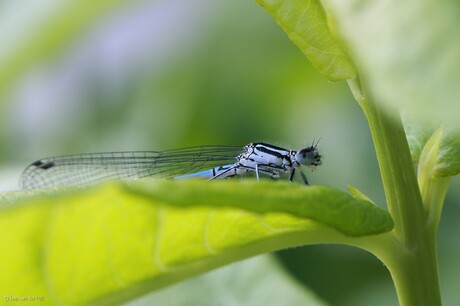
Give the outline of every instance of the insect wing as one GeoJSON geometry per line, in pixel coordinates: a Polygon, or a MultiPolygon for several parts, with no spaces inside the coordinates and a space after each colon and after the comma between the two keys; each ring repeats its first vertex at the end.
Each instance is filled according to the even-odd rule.
{"type": "Polygon", "coordinates": [[[244,147],[228,146],[203,146],[172,150],[159,152],[155,151],[117,152],[81,154],[46,158],[34,162],[25,169],[20,179],[20,188],[29,189],[56,186],[86,185],[116,179],[134,179],[152,176],[156,176],[168,178],[235,162],[238,155],[244,151],[244,147]]]}

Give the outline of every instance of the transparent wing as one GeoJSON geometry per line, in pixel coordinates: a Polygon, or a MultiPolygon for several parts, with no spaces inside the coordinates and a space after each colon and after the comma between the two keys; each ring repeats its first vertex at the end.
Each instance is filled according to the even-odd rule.
{"type": "Polygon", "coordinates": [[[83,185],[118,179],[133,179],[154,176],[158,176],[168,178],[236,162],[236,156],[244,151],[244,147],[228,146],[201,146],[160,152],[152,151],[122,152],[94,153],[52,157],[41,159],[31,164],[26,168],[21,176],[19,184],[22,189],[29,189],[56,186],[62,186],[83,185]]]}

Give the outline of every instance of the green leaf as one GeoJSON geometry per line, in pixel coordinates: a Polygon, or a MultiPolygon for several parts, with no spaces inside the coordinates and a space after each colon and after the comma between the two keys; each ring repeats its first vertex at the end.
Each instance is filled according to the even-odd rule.
{"type": "Polygon", "coordinates": [[[444,128],[439,128],[430,138],[425,145],[420,157],[420,162],[418,168],[418,181],[421,194],[430,229],[431,228],[436,232],[438,227],[444,200],[451,180],[451,176],[459,172],[458,153],[459,142],[453,142],[447,137],[444,128]]]}
{"type": "Polygon", "coordinates": [[[347,188],[350,193],[356,198],[370,202],[375,204],[370,198],[361,191],[354,186],[352,185],[348,185],[347,188]]]}
{"type": "Polygon", "coordinates": [[[405,124],[405,128],[413,160],[418,163],[420,159],[419,172],[424,171],[423,176],[429,179],[434,179],[438,178],[454,176],[460,173],[460,134],[456,129],[448,128],[440,128],[435,130],[429,126],[413,122],[405,124]]]}
{"type": "Polygon", "coordinates": [[[10,204],[0,210],[0,272],[0,289],[12,296],[43,296],[48,304],[83,304],[92,303],[117,304],[150,291],[226,264],[259,254],[299,245],[334,241],[348,243],[355,237],[389,232],[393,225],[389,214],[366,201],[356,199],[346,193],[323,186],[306,187],[282,182],[221,181],[217,182],[190,181],[182,182],[144,180],[128,185],[114,183],[87,189],[74,189],[57,194],[47,193],[20,200],[14,205],[10,204]]]}
{"type": "Polygon", "coordinates": [[[325,186],[313,186],[308,188],[284,182],[271,183],[251,182],[246,182],[242,184],[235,182],[231,185],[227,183],[222,185],[215,183],[217,188],[209,188],[209,185],[201,182],[192,182],[182,185],[175,184],[170,187],[175,189],[174,193],[161,192],[160,188],[167,188],[166,184],[174,184],[168,181],[153,185],[148,183],[130,184],[128,188],[153,200],[183,207],[207,204],[218,207],[236,207],[258,213],[264,213],[268,211],[292,214],[297,217],[309,219],[323,223],[349,236],[360,236],[385,232],[391,229],[393,225],[388,213],[367,201],[356,199],[344,192],[325,186]]]}
{"type": "Polygon", "coordinates": [[[318,306],[327,304],[322,301],[308,288],[303,284],[299,283],[279,262],[273,255],[262,255],[227,266],[174,285],[162,290],[133,301],[125,306],[156,305],[169,306],[226,305],[252,306],[257,305],[272,306],[287,305],[318,306]],[[276,294],[267,294],[271,288],[276,290],[276,294]],[[229,301],[227,296],[232,296],[229,301]]]}
{"type": "Polygon", "coordinates": [[[454,176],[460,173],[460,134],[454,130],[442,128],[439,128],[431,137],[427,142],[422,153],[421,163],[419,168],[428,168],[430,172],[430,177],[435,179],[438,178],[454,176]]]}
{"type": "Polygon", "coordinates": [[[433,174],[434,178],[438,178],[452,176],[456,175],[460,173],[460,134],[458,131],[450,129],[443,129],[443,136],[439,145],[439,153],[437,159],[437,163],[434,169],[434,173],[433,174]]]}
{"type": "Polygon", "coordinates": [[[372,94],[374,100],[383,104],[399,108],[428,122],[453,124],[460,128],[458,117],[460,110],[460,55],[460,6],[458,0],[412,0],[400,1],[396,0],[380,1],[350,0],[324,0],[323,3],[336,22],[337,30],[341,35],[359,72],[360,77],[372,94]]]}
{"type": "Polygon", "coordinates": [[[352,63],[329,28],[327,18],[322,6],[318,0],[256,0],[275,20],[287,34],[292,41],[304,54],[318,71],[332,81],[351,79],[356,76],[356,71],[352,63]]]}
{"type": "Polygon", "coordinates": [[[404,131],[405,129],[406,136],[409,146],[413,162],[416,164],[419,162],[420,156],[423,149],[428,140],[431,136],[435,130],[431,125],[427,124],[422,124],[418,122],[413,118],[403,117],[404,131]]]}

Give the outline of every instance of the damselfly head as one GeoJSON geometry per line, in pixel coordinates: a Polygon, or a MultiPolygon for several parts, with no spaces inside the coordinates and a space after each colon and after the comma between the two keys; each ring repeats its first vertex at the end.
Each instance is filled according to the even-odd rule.
{"type": "Polygon", "coordinates": [[[295,155],[295,159],[298,163],[309,167],[314,168],[321,165],[322,163],[322,157],[319,153],[317,147],[319,140],[315,143],[315,142],[310,146],[309,147],[298,150],[296,154],[295,155]]]}

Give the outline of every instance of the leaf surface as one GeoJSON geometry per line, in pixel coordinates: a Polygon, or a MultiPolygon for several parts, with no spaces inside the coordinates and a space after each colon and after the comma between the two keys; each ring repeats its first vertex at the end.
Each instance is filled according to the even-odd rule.
{"type": "Polygon", "coordinates": [[[267,254],[248,259],[213,271],[179,283],[131,302],[125,306],[159,305],[164,306],[178,306],[216,305],[227,306],[235,305],[244,306],[263,305],[270,306],[289,305],[324,306],[328,305],[317,296],[307,287],[292,276],[275,257],[267,254]],[[276,294],[266,294],[272,290],[276,291],[276,294]]]}
{"type": "Polygon", "coordinates": [[[425,145],[433,133],[436,129],[430,125],[423,124],[415,119],[407,116],[403,116],[403,120],[404,128],[410,151],[414,164],[418,163],[420,159],[420,156],[425,145]]]}
{"type": "Polygon", "coordinates": [[[326,15],[319,0],[256,0],[256,2],[266,10],[284,30],[292,41],[303,53],[311,62],[316,69],[330,80],[335,81],[354,78],[356,74],[355,68],[350,60],[329,28],[326,15]]]}
{"type": "Polygon", "coordinates": [[[428,172],[431,179],[454,176],[460,173],[460,134],[456,129],[450,128],[440,128],[436,130],[419,123],[412,122],[405,125],[409,145],[414,162],[419,163],[423,163],[422,168],[430,164],[428,172]],[[420,160],[421,156],[424,159],[420,160]]]}
{"type": "Polygon", "coordinates": [[[393,225],[389,214],[369,202],[357,199],[341,191],[322,186],[307,187],[281,182],[247,182],[232,181],[210,182],[195,181],[179,182],[152,180],[143,180],[132,184],[113,183],[86,189],[59,190],[56,194],[50,191],[26,198],[19,198],[17,203],[4,206],[0,211],[0,247],[3,251],[0,256],[0,288],[12,296],[43,296],[47,304],[117,304],[200,273],[252,256],[284,248],[312,243],[329,242],[332,236],[337,241],[349,242],[351,238],[388,232],[393,225]]]}
{"type": "Polygon", "coordinates": [[[359,72],[360,78],[369,89],[375,101],[391,107],[396,107],[429,123],[437,123],[452,124],[460,128],[458,117],[460,110],[460,73],[460,34],[460,2],[456,0],[409,0],[405,1],[325,0],[323,2],[328,12],[335,20],[337,31],[342,37],[359,72]]]}
{"type": "Polygon", "coordinates": [[[436,178],[452,176],[456,175],[460,173],[460,133],[450,130],[446,130],[440,144],[440,148],[439,155],[437,159],[437,164],[434,170],[434,177],[436,178]]]}

